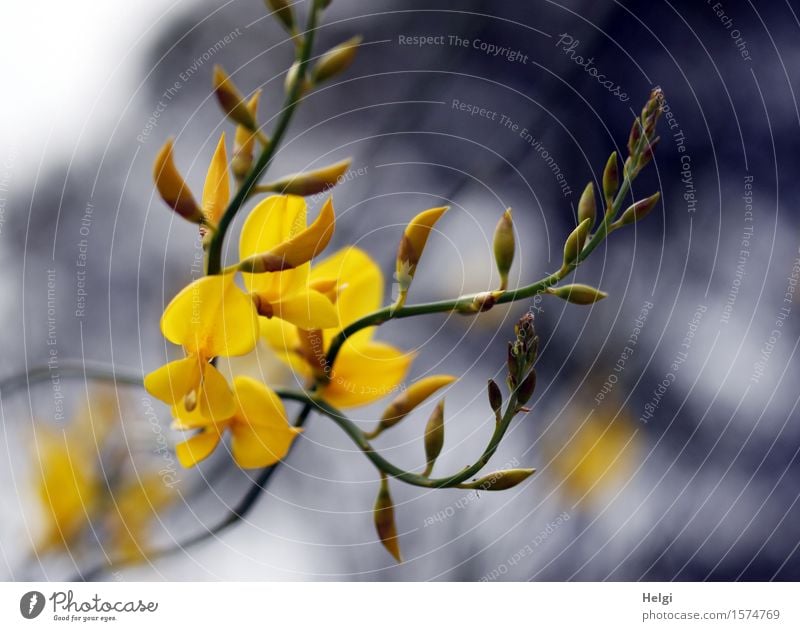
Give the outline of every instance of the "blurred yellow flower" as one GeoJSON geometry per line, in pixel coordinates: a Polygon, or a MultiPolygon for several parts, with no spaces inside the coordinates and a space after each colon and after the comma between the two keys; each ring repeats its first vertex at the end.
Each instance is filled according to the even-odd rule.
{"type": "MultiPolygon", "coordinates": [[[[333,328],[317,327],[324,330],[315,336],[305,336],[295,327],[286,322],[262,319],[261,326],[262,335],[270,347],[299,374],[309,378],[313,376],[328,350],[332,339],[341,329],[381,307],[384,289],[383,275],[375,262],[363,251],[354,246],[341,250],[313,267],[309,276],[309,284],[334,299],[338,325],[333,328]]],[[[414,357],[390,345],[373,340],[374,326],[352,335],[341,348],[334,365],[320,391],[321,397],[339,408],[349,408],[367,404],[398,391],[414,357]]]]}
{"type": "Polygon", "coordinates": [[[161,509],[168,505],[175,497],[174,492],[167,486],[159,475],[152,473],[142,478],[138,478],[113,497],[114,507],[110,507],[107,523],[111,547],[117,560],[128,561],[147,557],[147,537],[149,528],[161,509]]]}
{"type": "Polygon", "coordinates": [[[229,415],[208,418],[203,416],[196,410],[187,410],[182,401],[173,409],[174,427],[181,430],[202,430],[176,447],[176,456],[183,467],[191,467],[209,456],[219,443],[224,432],[229,429],[232,435],[231,450],[234,459],[242,468],[260,468],[274,464],[285,457],[293,441],[301,431],[289,425],[283,404],[277,395],[265,385],[249,377],[239,376],[234,379],[235,399],[235,410],[229,415]]]}
{"type": "Polygon", "coordinates": [[[323,207],[319,219],[307,229],[307,208],[304,198],[290,195],[273,195],[261,201],[249,215],[243,227],[240,239],[240,257],[242,261],[257,259],[271,269],[270,262],[274,262],[274,270],[260,273],[243,272],[245,286],[253,296],[260,314],[270,318],[278,318],[303,329],[321,329],[335,327],[338,323],[336,311],[330,298],[310,285],[310,260],[328,241],[333,231],[333,209],[329,200],[323,207]]]}
{"type": "Polygon", "coordinates": [[[573,424],[561,427],[569,436],[560,435],[546,442],[546,446],[551,453],[553,469],[557,477],[563,480],[566,491],[577,501],[601,499],[604,491],[616,488],[627,476],[637,458],[636,453],[638,446],[635,429],[631,417],[625,408],[613,407],[609,404],[609,408],[614,414],[598,409],[591,414],[580,405],[570,410],[570,416],[575,419],[573,424]]]}
{"type": "Polygon", "coordinates": [[[67,547],[89,521],[96,507],[99,493],[96,465],[96,459],[86,446],[92,444],[89,436],[80,436],[73,432],[58,432],[49,428],[37,427],[35,441],[39,472],[37,488],[37,494],[45,513],[46,526],[44,535],[36,551],[42,554],[58,547],[67,547]]]}
{"type": "Polygon", "coordinates": [[[255,347],[258,336],[258,316],[251,298],[236,285],[233,274],[204,276],[184,288],[166,308],[161,321],[162,332],[168,340],[183,347],[187,354],[185,358],[168,363],[145,377],[144,384],[148,392],[157,398],[173,406],[180,403],[190,410],[197,409],[204,418],[231,416],[235,410],[233,395],[225,378],[209,361],[215,357],[244,355],[255,347]]]}

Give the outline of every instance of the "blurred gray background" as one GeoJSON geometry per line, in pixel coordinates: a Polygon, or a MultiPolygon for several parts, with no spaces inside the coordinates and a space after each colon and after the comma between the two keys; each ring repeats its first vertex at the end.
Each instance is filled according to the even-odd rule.
{"type": "MultiPolygon", "coordinates": [[[[597,181],[610,151],[624,148],[632,119],[654,85],[662,86],[674,119],[662,122],[656,160],[633,187],[638,196],[662,190],[664,202],[644,223],[614,234],[576,275],[611,295],[590,309],[548,299],[499,308],[476,318],[436,315],[382,326],[379,337],[418,353],[411,376],[448,372],[462,377],[447,393],[447,442],[437,472],[456,470],[474,459],[490,436],[492,421],[484,390],[488,377],[502,378],[505,347],[517,318],[533,305],[542,346],[533,412],[517,420],[489,468],[535,467],[538,474],[509,492],[428,491],[392,484],[405,563],[396,566],[376,540],[371,517],[377,473],[330,421],[316,416],[243,524],[171,557],[120,570],[117,579],[450,580],[800,580],[798,477],[798,316],[790,291],[797,279],[798,109],[794,88],[800,67],[796,2],[724,2],[719,10],[704,2],[374,1],[334,0],[318,33],[319,52],[359,32],[366,40],[349,72],[305,98],[271,174],[277,176],[350,157],[365,173],[333,190],[338,226],[329,251],[356,242],[380,263],[389,282],[401,226],[420,210],[446,202],[452,206],[427,250],[409,301],[432,300],[490,288],[496,283],[490,249],[493,227],[505,207],[513,207],[519,247],[512,275],[515,283],[528,283],[559,267],[562,242],[574,225],[577,200],[587,181],[597,181]],[[627,95],[625,102],[604,87],[564,49],[567,41],[627,95]],[[518,129],[459,110],[454,101],[486,108],[518,125],[518,129]],[[405,36],[444,36],[444,44],[404,46],[405,36]],[[518,52],[517,59],[487,54],[481,42],[518,52]]],[[[7,61],[19,83],[4,123],[0,250],[2,377],[42,364],[48,356],[48,270],[54,270],[58,355],[150,371],[166,357],[157,321],[166,302],[191,279],[195,231],[172,216],[154,194],[150,173],[154,155],[168,136],[175,136],[177,162],[197,194],[221,129],[232,134],[209,89],[212,65],[221,63],[246,92],[262,87],[261,116],[276,114],[293,48],[258,0],[96,10],[87,2],[65,23],[57,13],[20,14],[13,28],[28,45],[7,61]],[[86,254],[85,311],[77,316],[77,257],[86,254]],[[34,34],[62,32],[62,41],[34,34]]],[[[43,563],[26,559],[31,523],[29,436],[31,419],[55,423],[52,389],[47,382],[2,397],[3,445],[0,546],[7,578],[66,578],[89,568],[102,552],[43,563]]],[[[212,524],[247,491],[252,475],[236,469],[222,451],[198,470],[182,471],[182,499],[166,511],[152,534],[160,544],[183,540],[212,524]]],[[[375,443],[390,459],[408,467],[420,466],[427,407],[375,443]]],[[[132,449],[155,450],[141,391],[126,389],[122,423],[132,449]]],[[[273,383],[291,380],[263,350],[260,368],[273,383]]],[[[87,396],[81,380],[70,383],[66,406],[77,409],[87,396]]],[[[368,428],[381,410],[380,404],[353,413],[368,428]]],[[[165,406],[155,405],[165,429],[170,421],[165,406]]]]}

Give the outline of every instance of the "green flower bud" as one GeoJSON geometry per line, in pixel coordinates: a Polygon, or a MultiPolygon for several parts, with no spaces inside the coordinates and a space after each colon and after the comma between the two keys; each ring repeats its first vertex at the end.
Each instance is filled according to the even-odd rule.
{"type": "Polygon", "coordinates": [[[578,223],[580,224],[589,219],[589,229],[594,226],[596,219],[596,204],[595,199],[594,186],[592,182],[589,182],[585,188],[580,198],[578,205],[578,223]]]}
{"type": "Polygon", "coordinates": [[[508,275],[513,262],[515,250],[515,241],[513,225],[511,211],[509,207],[503,214],[496,227],[493,240],[493,247],[495,260],[500,277],[500,289],[503,290],[507,289],[508,283],[508,275]]]}
{"type": "Polygon", "coordinates": [[[564,268],[568,267],[576,262],[584,246],[591,227],[591,219],[584,219],[573,231],[566,240],[564,248],[564,268]]]}
{"type": "Polygon", "coordinates": [[[502,413],[503,397],[499,387],[495,381],[490,379],[488,382],[488,396],[491,407],[497,418],[502,413]]]}
{"type": "Polygon", "coordinates": [[[571,284],[551,289],[548,293],[574,304],[583,305],[589,305],[607,297],[608,294],[590,286],[582,284],[571,284]]]}
{"type": "Polygon", "coordinates": [[[442,451],[444,440],[444,399],[437,404],[430,417],[426,426],[424,443],[426,456],[426,468],[423,475],[430,475],[436,460],[442,451]]]}
{"type": "Polygon", "coordinates": [[[615,224],[621,226],[632,224],[644,218],[651,212],[658,202],[660,198],[660,192],[658,192],[643,200],[638,201],[629,207],[615,224]]]}
{"type": "Polygon", "coordinates": [[[535,469],[508,469],[494,472],[483,477],[472,483],[465,485],[467,488],[490,491],[497,491],[510,489],[522,482],[535,472],[535,469]]]}
{"type": "Polygon", "coordinates": [[[610,209],[612,205],[617,192],[619,188],[619,178],[618,157],[616,152],[613,152],[609,158],[604,169],[603,178],[603,191],[607,209],[610,209]]]}
{"type": "Polygon", "coordinates": [[[402,562],[397,535],[393,503],[389,492],[388,481],[385,475],[382,475],[380,489],[374,507],[373,514],[376,530],[381,541],[385,548],[395,559],[398,563],[402,562]]]}

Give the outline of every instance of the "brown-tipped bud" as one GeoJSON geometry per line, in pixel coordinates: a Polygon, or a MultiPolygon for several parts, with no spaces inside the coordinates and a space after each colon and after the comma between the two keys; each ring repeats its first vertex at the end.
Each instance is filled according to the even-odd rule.
{"type": "Polygon", "coordinates": [[[636,118],[633,123],[629,137],[627,146],[629,154],[634,155],[638,146],[638,144],[642,134],[642,124],[640,119],[636,118]]]}
{"type": "Polygon", "coordinates": [[[426,458],[426,473],[429,474],[442,450],[444,442],[444,400],[441,400],[434,409],[426,425],[424,442],[426,458]]]}
{"type": "Polygon", "coordinates": [[[581,284],[571,284],[551,289],[548,293],[574,304],[583,305],[587,305],[592,304],[607,297],[608,294],[604,292],[587,285],[581,284]]]}
{"type": "Polygon", "coordinates": [[[398,306],[402,305],[405,300],[406,295],[416,272],[417,265],[421,257],[431,231],[436,223],[449,208],[445,206],[428,209],[415,216],[407,226],[401,239],[396,260],[396,279],[399,287],[398,306]]]}
{"type": "Polygon", "coordinates": [[[374,507],[373,513],[374,521],[377,533],[383,545],[398,563],[402,563],[398,539],[394,513],[394,506],[389,491],[387,477],[382,475],[379,492],[374,507]]]}
{"type": "Polygon", "coordinates": [[[619,178],[618,157],[616,151],[610,156],[605,166],[603,176],[603,191],[606,207],[610,209],[619,188],[619,178]]]}
{"type": "Polygon", "coordinates": [[[173,140],[168,140],[156,156],[153,168],[153,175],[156,187],[164,202],[182,217],[194,223],[202,223],[204,216],[201,209],[195,200],[190,189],[183,179],[174,163],[173,150],[173,140]]]}
{"type": "Polygon", "coordinates": [[[295,34],[295,22],[292,7],[288,0],[265,0],[265,4],[268,10],[272,12],[274,16],[286,29],[291,34],[295,34]]]}
{"type": "Polygon", "coordinates": [[[576,262],[585,244],[590,228],[591,220],[585,219],[576,227],[566,240],[564,248],[564,267],[568,267],[576,262]]]}
{"type": "Polygon", "coordinates": [[[594,186],[593,182],[589,182],[585,188],[580,198],[578,205],[578,224],[580,224],[587,220],[589,221],[589,230],[594,226],[596,219],[596,204],[594,186]]]}
{"type": "Polygon", "coordinates": [[[400,395],[392,401],[382,414],[377,431],[381,431],[390,428],[402,420],[414,409],[435,392],[455,381],[456,377],[449,375],[434,375],[419,380],[411,385],[400,395]]]}
{"type": "Polygon", "coordinates": [[[508,275],[513,262],[515,250],[515,240],[511,209],[509,208],[502,215],[496,227],[493,240],[493,247],[495,260],[500,278],[500,289],[503,290],[507,289],[508,283],[508,275]]]}
{"type": "Polygon", "coordinates": [[[516,392],[517,398],[517,403],[520,405],[524,405],[531,397],[535,391],[536,383],[536,372],[533,368],[530,373],[522,380],[516,392]]]}
{"type": "Polygon", "coordinates": [[[508,343],[507,362],[507,366],[508,372],[507,383],[510,389],[513,390],[517,387],[517,376],[519,372],[519,364],[514,343],[510,342],[508,343]]]}
{"type": "Polygon", "coordinates": [[[214,91],[221,107],[226,114],[231,120],[252,132],[257,131],[257,122],[255,117],[248,108],[243,96],[230,78],[220,65],[215,65],[213,73],[213,83],[214,91]]]}
{"type": "Polygon", "coordinates": [[[521,483],[535,472],[535,469],[508,469],[494,472],[483,477],[472,483],[465,485],[469,488],[480,490],[493,491],[507,490],[521,483]]]}
{"type": "Polygon", "coordinates": [[[360,36],[354,36],[331,49],[322,55],[314,67],[311,73],[311,83],[318,84],[344,71],[353,61],[355,57],[359,46],[364,39],[360,36]]]}
{"type": "Polygon", "coordinates": [[[660,191],[647,198],[639,201],[630,206],[622,215],[616,223],[621,226],[632,224],[644,218],[651,212],[658,202],[660,198],[660,191]]]}
{"type": "Polygon", "coordinates": [[[286,194],[302,196],[309,196],[324,192],[336,185],[350,167],[351,161],[349,158],[323,168],[312,171],[292,174],[266,185],[269,190],[282,194],[286,194]]]}
{"type": "Polygon", "coordinates": [[[490,379],[488,382],[488,389],[487,387],[489,402],[491,407],[496,416],[499,416],[502,411],[503,397],[500,389],[498,385],[495,381],[490,379]]]}
{"type": "MultiPolygon", "coordinates": [[[[234,175],[237,179],[244,179],[252,167],[255,140],[257,134],[253,132],[241,125],[237,125],[234,143],[234,154],[231,163],[231,168],[234,175]]],[[[247,104],[247,107],[254,119],[256,120],[259,100],[261,93],[259,89],[250,99],[247,104]]]]}
{"type": "Polygon", "coordinates": [[[639,163],[639,169],[645,166],[651,162],[653,157],[655,148],[660,141],[660,137],[655,137],[645,149],[642,153],[639,163]]]}

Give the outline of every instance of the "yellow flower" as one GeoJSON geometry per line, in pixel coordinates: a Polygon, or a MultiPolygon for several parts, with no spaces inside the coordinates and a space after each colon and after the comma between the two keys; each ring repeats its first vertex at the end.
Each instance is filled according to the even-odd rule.
{"type": "Polygon", "coordinates": [[[114,495],[115,510],[111,509],[108,519],[108,527],[111,544],[115,557],[124,561],[134,560],[147,557],[147,532],[159,511],[174,499],[175,493],[167,486],[159,475],[151,473],[132,482],[114,495]]]}
{"type": "Polygon", "coordinates": [[[224,432],[229,429],[232,435],[231,450],[234,459],[242,468],[261,468],[274,464],[286,456],[290,447],[300,430],[289,425],[283,404],[277,395],[265,385],[249,377],[239,376],[234,379],[235,399],[235,409],[231,414],[210,419],[204,417],[196,411],[187,410],[182,401],[172,411],[176,420],[174,425],[177,429],[186,430],[201,429],[199,433],[176,446],[176,455],[183,467],[191,467],[209,456],[219,443],[224,432]]]}
{"type": "Polygon", "coordinates": [[[310,260],[327,244],[333,231],[334,221],[333,210],[330,200],[324,205],[317,220],[307,229],[307,210],[304,198],[290,195],[274,195],[262,200],[249,215],[243,227],[240,239],[240,257],[243,262],[256,261],[259,265],[249,269],[270,270],[259,273],[243,272],[245,286],[253,296],[260,314],[270,318],[278,318],[304,329],[321,329],[335,327],[338,323],[336,310],[328,296],[309,285],[310,273],[310,260]]]}
{"type": "Polygon", "coordinates": [[[190,410],[197,409],[204,418],[223,418],[233,414],[235,407],[233,395],[225,378],[210,362],[214,357],[244,355],[255,347],[258,336],[258,316],[251,298],[236,285],[232,274],[203,277],[184,288],[166,308],[161,321],[161,331],[168,340],[183,347],[187,354],[185,358],[168,363],[145,377],[144,384],[148,392],[164,402],[174,406],[180,403],[190,410]]]}
{"type": "Polygon", "coordinates": [[[47,525],[43,540],[37,548],[41,554],[55,547],[66,546],[76,537],[88,522],[96,506],[99,489],[94,459],[86,446],[87,436],[79,441],[74,434],[38,428],[36,432],[36,447],[40,474],[37,493],[45,513],[47,525]]]}
{"type": "MultiPolygon", "coordinates": [[[[329,348],[331,341],[341,328],[380,308],[384,290],[382,273],[374,261],[363,251],[355,247],[349,247],[338,252],[313,267],[309,276],[309,284],[335,298],[335,310],[338,315],[339,326],[322,331],[319,336],[312,336],[310,346],[297,329],[285,322],[262,319],[261,330],[265,340],[296,372],[310,378],[329,348]]],[[[341,348],[327,382],[319,391],[324,399],[340,408],[354,407],[370,403],[396,391],[405,377],[414,356],[387,344],[373,340],[374,326],[352,335],[341,348]]]]}
{"type": "Polygon", "coordinates": [[[225,143],[225,134],[223,133],[220,138],[209,166],[204,184],[202,199],[202,210],[206,223],[211,226],[216,226],[227,207],[230,200],[230,186],[227,155],[225,143]]]}

